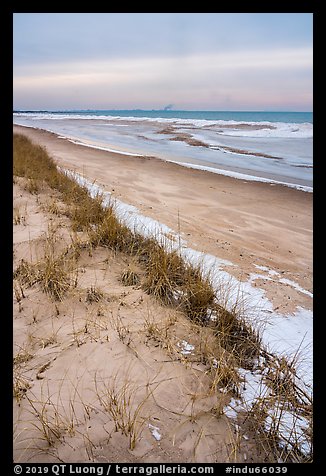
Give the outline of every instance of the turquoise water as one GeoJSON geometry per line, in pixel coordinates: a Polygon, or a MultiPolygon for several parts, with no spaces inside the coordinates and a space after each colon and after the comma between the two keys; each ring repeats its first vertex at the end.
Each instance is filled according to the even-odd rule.
{"type": "Polygon", "coordinates": [[[14,111],[17,112],[28,112],[33,113],[37,112],[57,114],[72,114],[99,116],[139,117],[137,118],[147,117],[151,118],[182,119],[206,120],[215,121],[215,120],[249,122],[266,122],[303,123],[313,123],[313,112],[280,112],[258,111],[180,111],[171,109],[167,110],[137,110],[81,110],[41,111],[14,111]]]}

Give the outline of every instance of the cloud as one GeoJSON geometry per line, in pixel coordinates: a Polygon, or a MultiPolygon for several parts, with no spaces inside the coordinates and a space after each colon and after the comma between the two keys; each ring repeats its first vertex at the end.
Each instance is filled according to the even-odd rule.
{"type": "Polygon", "coordinates": [[[78,91],[77,96],[85,100],[98,102],[100,95],[106,103],[121,101],[124,105],[129,97],[131,102],[138,101],[139,105],[153,101],[153,107],[163,103],[185,104],[192,103],[196,97],[207,105],[212,98],[227,97],[233,102],[237,101],[242,103],[250,98],[256,103],[264,96],[283,98],[288,94],[312,98],[312,48],[287,48],[287,49],[251,50],[238,52],[179,55],[173,55],[162,57],[126,58],[118,59],[85,61],[32,64],[16,67],[14,73],[14,95],[33,94],[45,94],[47,90],[51,97],[67,96],[67,91],[78,91]]]}
{"type": "Polygon", "coordinates": [[[82,61],[66,63],[56,62],[26,65],[21,67],[17,66],[14,70],[14,81],[28,80],[33,81],[45,80],[61,81],[67,78],[73,78],[84,81],[91,81],[103,78],[113,78],[117,81],[129,79],[130,81],[158,77],[164,78],[172,74],[176,78],[186,79],[189,73],[194,74],[199,77],[204,78],[207,74],[249,71],[253,73],[262,73],[304,70],[312,70],[312,48],[302,48],[300,49],[285,49],[261,51],[250,51],[229,53],[174,56],[159,58],[140,58],[116,59],[96,61],[82,61]]]}

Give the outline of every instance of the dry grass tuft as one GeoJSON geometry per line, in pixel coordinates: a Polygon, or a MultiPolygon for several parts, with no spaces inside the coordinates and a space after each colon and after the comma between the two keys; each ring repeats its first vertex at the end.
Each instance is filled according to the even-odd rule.
{"type": "Polygon", "coordinates": [[[28,263],[23,259],[14,273],[14,278],[19,280],[21,284],[26,285],[30,287],[39,282],[43,291],[55,299],[61,301],[72,284],[72,280],[70,272],[67,268],[67,262],[62,257],[56,258],[51,254],[45,256],[43,260],[35,264],[28,263]]]}
{"type": "Polygon", "coordinates": [[[101,245],[106,247],[115,251],[124,251],[128,250],[130,244],[133,240],[132,232],[124,225],[119,222],[113,211],[113,208],[110,207],[105,209],[102,216],[102,220],[93,227],[88,230],[89,237],[89,241],[93,246],[97,246],[101,245]]]}
{"type": "Polygon", "coordinates": [[[122,379],[123,383],[119,385],[118,373],[114,377],[107,382],[102,381],[101,386],[96,375],[95,380],[95,387],[97,396],[100,403],[104,410],[110,417],[114,423],[115,427],[115,431],[118,431],[129,438],[129,447],[132,451],[135,448],[138,437],[145,422],[149,418],[142,415],[143,408],[151,393],[147,390],[145,395],[142,394],[144,389],[132,383],[129,378],[122,379]]]}
{"type": "Polygon", "coordinates": [[[96,286],[92,286],[86,290],[86,302],[90,303],[90,304],[95,302],[97,303],[104,299],[104,293],[100,290],[95,287],[96,286]]]}
{"type": "Polygon", "coordinates": [[[174,293],[175,288],[183,283],[184,279],[185,265],[183,261],[176,251],[168,251],[164,245],[159,243],[154,239],[144,239],[143,245],[139,254],[139,262],[145,265],[146,277],[142,286],[145,291],[146,292],[153,295],[163,302],[168,304],[172,304],[175,302],[174,293]]]}
{"type": "Polygon", "coordinates": [[[258,332],[251,326],[235,311],[231,312],[224,308],[216,304],[214,307],[216,318],[214,322],[216,335],[222,347],[236,355],[239,365],[245,368],[252,368],[254,362],[259,356],[261,349],[261,340],[258,332]]]}
{"type": "Polygon", "coordinates": [[[29,361],[33,358],[33,354],[32,354],[25,348],[21,348],[19,352],[14,356],[13,361],[14,366],[19,366],[29,361]]]}
{"type": "Polygon", "coordinates": [[[105,211],[102,206],[102,197],[91,198],[86,191],[86,195],[83,194],[82,197],[78,197],[77,193],[73,200],[73,204],[70,208],[69,216],[72,221],[72,229],[75,231],[79,231],[88,230],[92,226],[100,224],[103,220],[105,215],[105,211]]]}
{"type": "Polygon", "coordinates": [[[18,225],[23,224],[21,225],[26,225],[26,211],[25,209],[25,214],[22,213],[20,207],[14,207],[13,214],[13,221],[14,225],[18,225]]]}
{"type": "Polygon", "coordinates": [[[207,323],[209,310],[213,306],[215,298],[215,293],[208,278],[204,278],[200,268],[194,269],[196,268],[189,267],[187,271],[182,289],[183,293],[181,300],[181,305],[190,319],[194,321],[203,323],[203,324],[207,323]]]}
{"type": "Polygon", "coordinates": [[[30,263],[23,259],[21,259],[19,266],[15,269],[13,274],[13,278],[18,280],[22,285],[26,285],[29,287],[36,283],[38,280],[36,269],[34,265],[30,263]]]}
{"type": "Polygon", "coordinates": [[[125,286],[135,286],[139,284],[140,282],[140,277],[134,264],[135,263],[129,263],[127,267],[121,274],[120,279],[121,283],[125,286]]]}
{"type": "Polygon", "coordinates": [[[62,259],[56,259],[52,256],[47,256],[44,261],[40,266],[39,273],[39,281],[41,282],[42,288],[44,292],[50,295],[56,300],[61,301],[71,285],[71,280],[69,274],[64,267],[64,263],[62,259]]]}
{"type": "Polygon", "coordinates": [[[17,369],[14,373],[13,378],[13,397],[16,398],[17,403],[19,404],[20,402],[24,397],[26,393],[31,387],[30,383],[17,372],[17,369]]]}

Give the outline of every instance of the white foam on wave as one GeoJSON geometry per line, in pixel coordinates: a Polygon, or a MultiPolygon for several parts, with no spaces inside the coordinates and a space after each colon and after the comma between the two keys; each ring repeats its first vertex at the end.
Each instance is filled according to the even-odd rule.
{"type": "Polygon", "coordinates": [[[22,117],[37,120],[45,119],[50,120],[94,120],[109,121],[113,120],[118,121],[145,122],[155,122],[179,125],[182,126],[192,126],[199,128],[216,126],[222,129],[218,132],[230,136],[253,137],[272,137],[289,138],[294,137],[309,138],[313,137],[313,123],[290,123],[261,121],[257,122],[247,121],[223,120],[192,119],[186,118],[141,117],[133,116],[97,115],[92,114],[54,113],[14,113],[14,117],[22,117]],[[246,128],[239,128],[239,126],[249,126],[246,128]]]}
{"type": "Polygon", "coordinates": [[[296,137],[297,138],[313,138],[313,125],[310,123],[291,123],[277,122],[273,123],[269,122],[258,122],[250,123],[252,122],[243,123],[239,122],[235,124],[247,124],[253,127],[251,129],[227,128],[223,128],[223,135],[247,137],[267,137],[290,138],[296,137]],[[254,129],[255,125],[262,126],[266,126],[266,127],[254,129]]]}

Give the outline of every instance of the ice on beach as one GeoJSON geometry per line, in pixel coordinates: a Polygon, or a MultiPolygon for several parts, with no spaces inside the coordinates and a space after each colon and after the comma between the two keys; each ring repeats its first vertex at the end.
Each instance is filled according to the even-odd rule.
{"type": "Polygon", "coordinates": [[[177,346],[181,349],[181,353],[184,355],[188,355],[192,353],[195,348],[192,344],[190,344],[185,340],[183,340],[179,342],[178,341],[177,346]]]}
{"type": "Polygon", "coordinates": [[[285,186],[306,192],[313,193],[313,187],[275,180],[257,176],[241,173],[229,170],[221,169],[214,167],[204,166],[195,164],[187,163],[182,163],[183,166],[190,168],[206,171],[223,175],[234,178],[243,180],[259,182],[285,186]]]}
{"type": "MultiPolygon", "coordinates": [[[[307,434],[310,429],[310,423],[308,419],[303,416],[299,415],[297,411],[292,410],[289,404],[287,409],[283,401],[279,400],[267,410],[267,415],[263,423],[264,428],[267,433],[277,434],[280,446],[291,450],[294,447],[298,448],[303,454],[309,455],[312,449],[310,439],[307,434]]],[[[224,414],[232,420],[236,420],[239,412],[244,411],[248,412],[254,408],[255,402],[263,398],[270,398],[272,403],[274,401],[271,389],[264,381],[264,373],[252,372],[244,369],[240,369],[239,374],[242,378],[239,398],[232,398],[228,405],[224,406],[224,414]]]]}
{"type": "Polygon", "coordinates": [[[60,138],[69,140],[69,142],[71,142],[77,145],[79,145],[95,149],[111,152],[123,155],[139,157],[140,156],[143,154],[139,154],[128,151],[124,151],[119,149],[113,149],[108,147],[93,145],[95,144],[88,144],[84,142],[74,140],[64,137],[60,137],[60,138]]]}
{"type": "Polygon", "coordinates": [[[286,284],[292,287],[298,291],[309,296],[309,297],[313,298],[313,293],[309,292],[311,291],[306,290],[299,285],[299,284],[292,280],[290,280],[286,278],[282,278],[278,280],[281,283],[286,284]]]}
{"type": "Polygon", "coordinates": [[[312,192],[312,145],[313,123],[295,123],[259,121],[212,120],[193,118],[182,118],[138,117],[100,114],[56,113],[14,113],[13,122],[18,125],[43,129],[56,134],[74,143],[87,147],[130,156],[148,156],[177,163],[182,166],[196,168],[244,180],[268,182],[272,185],[280,184],[312,192]],[[186,139],[172,140],[185,133],[193,139],[201,140],[205,147],[189,144],[186,139]],[[173,134],[159,134],[165,126],[170,127],[173,134]],[[259,154],[268,154],[269,158],[259,156],[259,154]],[[279,158],[273,160],[272,155],[279,158]]]}
{"type": "Polygon", "coordinates": [[[298,377],[305,386],[312,389],[313,379],[313,315],[312,311],[298,307],[295,313],[286,315],[274,313],[271,319],[267,322],[262,334],[263,344],[267,347],[269,351],[277,355],[282,355],[293,361],[295,365],[298,377]]]}
{"type": "Polygon", "coordinates": [[[279,442],[280,446],[291,450],[293,446],[300,450],[303,454],[307,455],[311,454],[312,446],[311,440],[307,434],[310,430],[309,422],[303,417],[289,410],[283,410],[285,409],[280,407],[269,410],[268,415],[265,420],[265,431],[278,434],[279,442]]]}
{"type": "Polygon", "coordinates": [[[148,426],[150,430],[152,435],[155,439],[156,441],[160,441],[161,439],[161,434],[159,433],[160,429],[158,427],[151,425],[153,424],[148,424],[148,426]]]}
{"type": "Polygon", "coordinates": [[[275,270],[273,270],[265,266],[261,266],[261,265],[254,264],[254,265],[256,268],[266,272],[271,276],[278,276],[281,274],[275,270]]]}
{"type": "Polygon", "coordinates": [[[261,278],[262,279],[271,280],[273,276],[275,281],[278,277],[277,282],[282,283],[288,285],[292,287],[296,290],[313,298],[313,293],[303,288],[296,282],[292,280],[285,278],[280,277],[280,273],[265,266],[260,266],[255,264],[254,266],[258,269],[268,273],[268,276],[259,274],[255,275],[256,274],[251,274],[250,277],[250,281],[261,278]]]}
{"type": "Polygon", "coordinates": [[[184,241],[169,227],[153,219],[141,214],[137,208],[131,205],[127,204],[116,198],[112,197],[110,192],[103,191],[103,189],[96,184],[91,182],[79,174],[65,169],[66,174],[73,179],[80,185],[87,188],[91,197],[94,198],[100,195],[103,199],[103,206],[107,207],[112,206],[119,219],[130,229],[135,232],[147,237],[154,237],[160,242],[165,244],[173,249],[176,245],[173,239],[168,238],[168,236],[178,236],[178,245],[184,241]]]}

